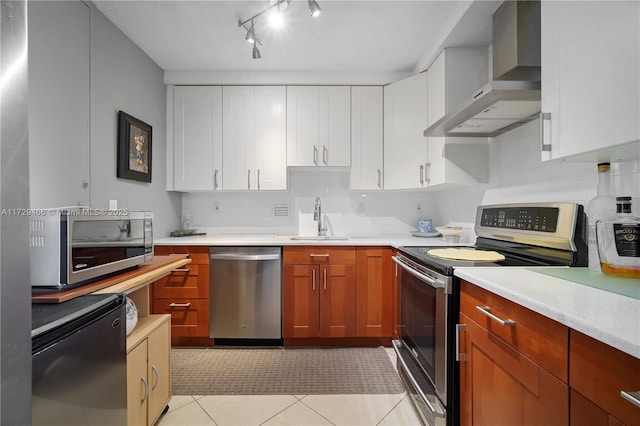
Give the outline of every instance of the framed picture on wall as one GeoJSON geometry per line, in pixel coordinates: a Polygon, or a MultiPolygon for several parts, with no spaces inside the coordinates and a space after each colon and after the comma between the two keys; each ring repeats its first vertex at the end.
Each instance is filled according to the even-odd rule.
{"type": "Polygon", "coordinates": [[[135,180],[145,182],[151,182],[152,174],[152,127],[148,124],[120,110],[118,114],[117,171],[117,177],[135,180]]]}

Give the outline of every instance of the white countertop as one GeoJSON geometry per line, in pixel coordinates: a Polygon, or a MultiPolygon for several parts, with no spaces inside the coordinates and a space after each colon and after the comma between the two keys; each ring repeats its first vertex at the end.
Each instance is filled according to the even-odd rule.
{"type": "Polygon", "coordinates": [[[535,272],[522,267],[494,268],[455,268],[455,275],[496,294],[537,312],[635,357],[640,359],[640,300],[535,272]]]}
{"type": "MultiPolygon", "coordinates": [[[[550,318],[640,359],[640,300],[635,299],[531,271],[523,267],[491,268],[474,267],[476,268],[455,268],[455,275],[550,318]]],[[[290,235],[204,235],[187,237],[168,237],[155,240],[153,244],[160,245],[233,246],[308,246],[312,245],[325,246],[389,246],[397,248],[401,246],[451,246],[441,237],[429,238],[406,235],[353,235],[344,240],[292,240],[290,235]]]]}
{"type": "Polygon", "coordinates": [[[209,235],[181,237],[168,237],[154,240],[154,245],[186,245],[209,246],[277,246],[300,245],[307,246],[311,245],[352,246],[391,246],[396,248],[402,246],[438,246],[467,245],[471,244],[452,244],[444,241],[442,236],[433,238],[417,237],[408,234],[400,235],[353,235],[346,237],[349,239],[338,239],[316,240],[311,239],[297,240],[292,240],[292,235],[209,235]]]}

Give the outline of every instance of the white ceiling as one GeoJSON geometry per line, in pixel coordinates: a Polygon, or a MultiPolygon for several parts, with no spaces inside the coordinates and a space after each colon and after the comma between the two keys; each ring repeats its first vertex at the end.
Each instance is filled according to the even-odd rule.
{"type": "Polygon", "coordinates": [[[285,12],[285,26],[279,30],[272,29],[264,17],[259,18],[256,24],[256,33],[262,44],[260,48],[262,59],[252,60],[251,45],[244,40],[246,31],[238,26],[238,19],[244,20],[267,8],[269,1],[185,1],[153,0],[133,1],[95,0],[96,7],[102,12],[165,71],[270,72],[412,73],[425,69],[442,47],[449,45],[486,45],[490,43],[491,15],[500,2],[481,0],[474,1],[452,0],[374,1],[318,0],[323,12],[318,18],[311,18],[306,0],[292,0],[285,12]]]}

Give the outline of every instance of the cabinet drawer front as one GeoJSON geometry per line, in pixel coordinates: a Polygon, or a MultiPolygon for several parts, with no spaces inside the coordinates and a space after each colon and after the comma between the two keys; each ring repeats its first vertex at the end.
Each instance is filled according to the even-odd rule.
{"type": "Polygon", "coordinates": [[[175,298],[173,299],[155,299],[153,303],[154,313],[171,314],[171,337],[181,336],[186,337],[209,337],[209,301],[206,299],[184,298],[175,298]]]}
{"type": "Polygon", "coordinates": [[[284,264],[355,264],[356,260],[356,251],[354,247],[316,246],[305,246],[301,247],[284,247],[283,252],[283,259],[284,264]]]}
{"type": "Polygon", "coordinates": [[[205,298],[209,296],[209,286],[204,284],[202,279],[197,276],[193,276],[183,272],[174,272],[168,276],[153,283],[153,298],[205,298]]]}
{"type": "Polygon", "coordinates": [[[461,315],[460,321],[466,325],[464,344],[467,357],[465,361],[460,363],[460,370],[461,425],[513,425],[566,426],[569,421],[569,386],[522,354],[501,339],[496,339],[494,335],[465,315],[461,315]]]}
{"type": "Polygon", "coordinates": [[[188,254],[192,261],[191,265],[197,264],[204,265],[209,265],[209,247],[193,246],[154,246],[154,253],[157,255],[164,256],[174,254],[188,254]]]}
{"type": "Polygon", "coordinates": [[[640,392],[640,360],[574,330],[571,330],[570,343],[570,386],[584,396],[627,425],[640,425],[640,409],[620,396],[620,391],[633,392],[640,392]]]}
{"type": "Polygon", "coordinates": [[[492,334],[498,337],[522,354],[528,357],[566,383],[568,382],[568,344],[569,332],[566,326],[463,280],[461,286],[460,311],[488,330],[492,334]],[[502,325],[476,308],[489,307],[487,311],[500,319],[514,321],[515,325],[502,325]]]}

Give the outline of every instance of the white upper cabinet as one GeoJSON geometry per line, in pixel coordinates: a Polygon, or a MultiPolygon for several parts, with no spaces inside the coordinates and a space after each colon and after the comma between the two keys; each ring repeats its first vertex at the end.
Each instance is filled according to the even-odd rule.
{"type": "Polygon", "coordinates": [[[282,86],[271,87],[237,86],[224,86],[223,91],[223,190],[286,190],[286,88],[282,86]]]}
{"type": "Polygon", "coordinates": [[[173,151],[171,156],[173,160],[173,189],[179,191],[222,190],[222,86],[175,86],[173,96],[173,151]]]}
{"type": "Polygon", "coordinates": [[[422,73],[388,85],[384,87],[384,189],[408,189],[421,188],[426,185],[425,176],[428,159],[426,140],[423,136],[423,132],[427,125],[427,73],[422,73]]]}
{"type": "Polygon", "coordinates": [[[640,3],[636,1],[581,1],[575,2],[543,1],[541,6],[542,40],[542,160],[551,160],[563,158],[579,161],[607,161],[628,160],[640,158],[640,3]]]}
{"type": "Polygon", "coordinates": [[[287,166],[350,166],[350,139],[351,135],[350,126],[350,86],[287,86],[287,166]]]}
{"type": "MultiPolygon", "coordinates": [[[[427,70],[428,126],[436,122],[448,112],[455,109],[462,102],[488,82],[488,61],[486,48],[448,48],[443,51],[427,70]]],[[[427,145],[427,161],[425,165],[424,186],[431,187],[446,184],[469,184],[488,181],[488,138],[478,138],[426,137],[423,142],[427,145]]]]}
{"type": "Polygon", "coordinates": [[[247,190],[251,189],[255,176],[251,176],[254,166],[254,86],[224,86],[223,92],[223,190],[247,190]]]}
{"type": "Polygon", "coordinates": [[[254,147],[254,163],[256,170],[255,176],[257,189],[268,190],[283,190],[287,188],[287,170],[286,107],[286,86],[280,86],[274,87],[262,86],[255,88],[255,96],[254,111],[255,117],[254,126],[255,130],[254,147]]]}
{"type": "Polygon", "coordinates": [[[352,86],[351,91],[351,166],[350,177],[351,181],[350,188],[354,190],[381,190],[383,185],[383,86],[352,86]]]}
{"type": "Polygon", "coordinates": [[[90,51],[91,19],[89,7],[81,2],[30,2],[28,7],[29,73],[28,111],[29,115],[29,166],[30,208],[47,208],[72,205],[89,205],[90,199],[90,51]]]}
{"type": "Polygon", "coordinates": [[[351,88],[347,86],[329,87],[319,87],[319,143],[318,148],[321,153],[321,164],[325,166],[350,166],[351,162],[350,156],[351,152],[350,144],[351,138],[351,88]]]}

